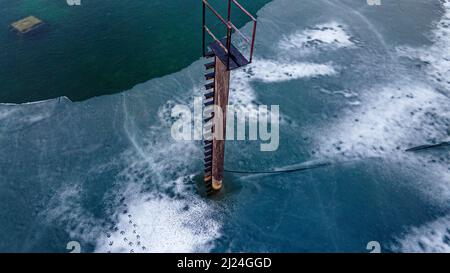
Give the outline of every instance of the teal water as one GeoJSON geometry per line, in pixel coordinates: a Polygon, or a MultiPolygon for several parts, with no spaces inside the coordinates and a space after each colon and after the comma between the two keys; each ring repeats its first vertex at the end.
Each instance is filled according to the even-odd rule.
{"type": "MultiPolygon", "coordinates": [[[[275,175],[226,175],[223,197],[213,200],[203,197],[197,185],[202,173],[202,147],[200,141],[177,142],[170,137],[172,107],[178,103],[192,105],[193,97],[203,93],[203,60],[197,60],[178,72],[147,81],[119,94],[97,97],[81,102],[60,98],[38,103],[16,105],[0,104],[0,251],[27,252],[65,252],[68,241],[78,241],[83,252],[366,252],[370,241],[380,242],[382,252],[450,252],[450,155],[448,147],[414,153],[405,152],[407,148],[450,139],[450,38],[450,2],[422,0],[382,0],[382,6],[369,6],[362,0],[274,0],[258,11],[259,26],[254,63],[245,69],[233,71],[232,75],[230,103],[253,111],[258,104],[279,104],[281,113],[279,150],[272,152],[261,152],[259,142],[229,141],[226,145],[226,169],[267,170],[277,167],[294,168],[303,162],[331,162],[329,166],[304,172],[275,175]]],[[[248,32],[251,26],[245,25],[243,31],[248,32]]]]}
{"type": "MultiPolygon", "coordinates": [[[[14,1],[0,0],[0,83],[0,102],[19,103],[36,101],[66,96],[75,102],[104,94],[116,93],[130,88],[139,83],[177,71],[201,57],[201,0],[185,0],[160,1],[152,0],[118,1],[103,1],[81,0],[81,6],[69,6],[65,0],[22,0],[14,1]],[[7,27],[13,22],[32,14],[46,22],[45,28],[20,38],[7,27]]],[[[249,10],[254,13],[269,0],[244,1],[249,10]]],[[[242,13],[234,12],[233,19],[239,27],[248,21],[242,13]]],[[[209,17],[211,23],[219,38],[225,32],[209,17]]],[[[222,13],[224,9],[220,0],[211,1],[222,13]]]]}

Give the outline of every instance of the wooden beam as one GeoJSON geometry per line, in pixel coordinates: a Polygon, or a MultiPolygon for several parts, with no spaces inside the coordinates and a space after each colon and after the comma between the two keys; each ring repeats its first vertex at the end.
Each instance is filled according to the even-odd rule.
{"type": "Polygon", "coordinates": [[[224,157],[225,147],[226,125],[226,115],[228,102],[230,81],[230,72],[227,68],[227,64],[223,62],[220,58],[216,57],[215,76],[215,98],[214,96],[215,105],[219,106],[222,109],[223,115],[214,115],[217,117],[221,116],[222,122],[214,122],[214,130],[216,131],[220,128],[216,128],[216,126],[222,126],[222,137],[218,139],[214,138],[213,141],[212,172],[213,182],[213,189],[217,191],[222,188],[222,182],[224,174],[224,157]]]}

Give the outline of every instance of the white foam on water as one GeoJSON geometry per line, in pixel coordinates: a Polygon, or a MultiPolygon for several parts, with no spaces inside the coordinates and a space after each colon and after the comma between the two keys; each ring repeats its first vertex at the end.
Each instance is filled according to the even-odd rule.
{"type": "Polygon", "coordinates": [[[334,7],[334,9],[343,11],[343,12],[347,13],[347,12],[351,14],[352,15],[345,15],[348,16],[352,16],[357,17],[359,18],[361,23],[366,25],[369,31],[374,34],[377,39],[385,51],[385,54],[390,58],[388,59],[392,59],[392,56],[388,46],[383,36],[378,30],[376,26],[371,22],[371,20],[360,11],[351,6],[346,4],[342,1],[335,1],[321,0],[324,2],[334,7]]]}
{"type": "Polygon", "coordinates": [[[221,224],[219,215],[213,215],[214,205],[195,193],[193,172],[197,170],[196,166],[191,165],[197,155],[200,163],[201,148],[192,141],[177,141],[171,138],[170,127],[172,123],[171,112],[173,106],[178,103],[189,105],[191,93],[175,101],[169,100],[160,107],[157,114],[159,120],[153,127],[143,130],[138,128],[135,123],[132,112],[132,104],[123,99],[124,122],[123,127],[132,147],[121,156],[121,161],[125,163],[125,167],[116,178],[119,188],[110,193],[118,200],[117,193],[125,199],[124,204],[118,205],[113,211],[113,218],[117,220],[114,229],[105,230],[102,235],[96,241],[96,252],[203,252],[210,251],[214,246],[213,241],[220,237],[221,224]],[[124,214],[123,205],[127,206],[124,214]]]}
{"type": "Polygon", "coordinates": [[[257,106],[256,102],[257,96],[255,91],[252,86],[253,82],[275,83],[280,82],[285,82],[299,79],[316,77],[333,76],[338,73],[331,63],[323,64],[304,62],[291,62],[279,59],[280,60],[255,59],[253,63],[241,70],[233,71],[230,87],[230,103],[238,108],[244,109],[251,114],[255,114],[257,111],[257,106]]]}
{"type": "MultiPolygon", "coordinates": [[[[418,189],[429,202],[439,206],[447,206],[450,199],[450,157],[427,153],[415,153],[405,152],[406,149],[425,144],[437,143],[449,140],[450,108],[449,98],[424,83],[410,81],[396,83],[378,88],[372,88],[359,93],[360,103],[342,111],[342,116],[335,122],[325,124],[318,134],[316,146],[319,157],[331,158],[344,161],[348,159],[377,157],[382,159],[386,165],[397,166],[399,172],[403,173],[404,177],[409,177],[410,185],[418,189]]],[[[446,217],[421,227],[413,228],[392,247],[392,251],[407,252],[449,252],[449,222],[450,218],[446,217]]]]}
{"type": "Polygon", "coordinates": [[[179,200],[175,199],[170,199],[166,197],[158,198],[151,197],[147,200],[145,196],[141,196],[132,201],[128,206],[128,212],[119,216],[118,219],[117,230],[105,236],[98,240],[97,245],[96,252],[149,252],[153,253],[174,252],[207,252],[211,250],[214,245],[213,241],[219,237],[221,225],[218,221],[214,220],[212,208],[205,201],[198,199],[179,200]]]}
{"type": "MultiPolygon", "coordinates": [[[[195,194],[195,189],[188,185],[192,184],[193,176],[189,172],[192,161],[192,155],[201,155],[200,149],[193,142],[173,141],[166,132],[171,131],[165,126],[153,128],[143,143],[139,142],[131,132],[138,131],[127,118],[124,125],[127,129],[128,136],[133,144],[133,149],[127,151],[122,157],[127,166],[117,178],[120,183],[127,186],[120,191],[126,198],[127,213],[123,213],[122,208],[117,206],[114,218],[117,218],[116,230],[105,231],[103,235],[97,241],[96,252],[203,252],[210,251],[214,246],[212,242],[220,236],[221,224],[217,217],[212,217],[213,205],[208,203],[195,194]],[[171,157],[166,155],[177,155],[171,157]]],[[[173,103],[169,102],[161,108],[158,114],[161,120],[161,125],[169,123],[168,111],[173,103]]]]}
{"type": "Polygon", "coordinates": [[[433,43],[431,46],[421,47],[422,48],[400,47],[396,49],[400,55],[421,60],[424,64],[424,70],[428,76],[434,83],[445,91],[447,95],[450,95],[450,0],[440,0],[444,9],[444,13],[441,18],[436,24],[436,27],[432,33],[430,38],[433,43]]]}
{"type": "MultiPolygon", "coordinates": [[[[450,1],[443,0],[444,15],[437,23],[431,37],[432,45],[419,48],[403,47],[397,48],[399,55],[418,59],[424,63],[423,68],[430,80],[426,83],[417,82],[413,80],[391,84],[378,89],[372,88],[362,96],[361,103],[344,113],[335,126],[330,127],[331,132],[320,138],[320,144],[326,144],[319,148],[322,155],[333,157],[334,152],[344,157],[382,157],[387,161],[397,165],[402,164],[403,172],[411,176],[411,183],[425,194],[431,202],[447,207],[450,199],[450,172],[448,156],[438,156],[426,153],[404,153],[405,149],[424,144],[438,143],[449,139],[450,107],[449,94],[450,80],[450,1]],[[330,136],[338,136],[338,140],[329,144],[330,136]]],[[[390,246],[391,250],[398,252],[450,252],[450,219],[448,215],[417,227],[411,227],[390,246]]]]}
{"type": "Polygon", "coordinates": [[[319,90],[325,94],[336,95],[340,95],[344,97],[345,98],[354,98],[358,97],[358,94],[352,91],[348,90],[345,90],[331,91],[323,88],[319,90]]]}
{"type": "Polygon", "coordinates": [[[428,154],[417,154],[405,152],[406,149],[430,143],[438,143],[448,138],[447,128],[450,123],[450,104],[448,98],[431,87],[419,82],[404,81],[377,88],[371,88],[360,93],[360,104],[347,107],[342,110],[342,116],[330,123],[326,123],[316,136],[316,153],[321,157],[343,160],[376,157],[383,158],[389,164],[401,165],[406,175],[415,174],[414,184],[431,200],[440,204],[445,204],[450,198],[450,178],[447,158],[440,159],[428,154]]]}
{"type": "Polygon", "coordinates": [[[121,156],[119,161],[111,163],[120,165],[124,163],[125,168],[116,177],[116,186],[111,188],[108,199],[124,199],[123,203],[115,202],[110,209],[111,217],[115,226],[103,225],[103,220],[97,218],[81,205],[83,185],[79,183],[61,192],[59,196],[55,197],[45,214],[48,220],[64,224],[70,237],[81,242],[95,243],[95,252],[153,252],[209,252],[214,246],[214,241],[221,236],[221,228],[220,215],[213,204],[197,195],[192,185],[194,177],[189,171],[188,165],[192,163],[192,154],[201,154],[195,144],[184,142],[173,142],[164,138],[153,144],[142,144],[137,142],[121,156]],[[168,157],[169,153],[177,156],[168,157]]]}
{"type": "Polygon", "coordinates": [[[406,234],[397,239],[396,243],[391,246],[392,250],[397,252],[412,253],[450,253],[450,216],[445,216],[434,221],[423,225],[419,227],[410,228],[406,234]]]}
{"type": "Polygon", "coordinates": [[[248,70],[252,74],[251,79],[255,80],[259,80],[263,82],[269,83],[285,81],[306,78],[321,76],[328,76],[336,74],[336,70],[333,68],[332,64],[322,64],[297,62],[284,62],[269,60],[257,60],[254,65],[250,66],[248,70]]]}
{"type": "Polygon", "coordinates": [[[329,23],[320,24],[308,29],[299,31],[283,37],[278,44],[278,48],[284,51],[289,52],[294,51],[303,53],[301,54],[311,53],[320,49],[332,50],[342,48],[355,46],[355,44],[352,37],[348,34],[344,25],[334,21],[329,23]]]}
{"type": "MultiPolygon", "coordinates": [[[[82,246],[86,243],[96,242],[95,252],[130,253],[148,252],[152,253],[175,252],[209,252],[214,246],[214,241],[221,236],[221,224],[214,206],[201,199],[193,194],[186,194],[184,179],[182,176],[169,185],[177,184],[173,188],[176,193],[184,194],[184,198],[177,198],[169,197],[159,190],[144,193],[140,190],[142,181],[129,182],[119,193],[127,197],[126,214],[119,205],[115,210],[111,218],[116,219],[113,228],[103,226],[101,221],[80,205],[83,189],[80,184],[66,188],[53,198],[44,214],[49,223],[65,225],[70,238],[80,242],[82,246]]],[[[141,177],[141,173],[137,173],[135,178],[141,177]]]]}
{"type": "Polygon", "coordinates": [[[409,84],[405,83],[399,83],[388,86],[366,90],[360,96],[361,104],[343,111],[343,115],[338,121],[326,126],[323,137],[319,137],[320,149],[323,155],[332,156],[337,153],[348,156],[370,157],[397,154],[401,150],[420,145],[427,141],[439,140],[446,137],[446,125],[450,120],[450,105],[446,97],[433,89],[420,83],[409,84]]]}
{"type": "MultiPolygon", "coordinates": [[[[449,157],[444,155],[440,157],[430,153],[406,153],[406,149],[425,144],[437,143],[448,140],[450,133],[449,129],[450,119],[450,102],[448,96],[442,94],[442,90],[449,92],[447,79],[450,78],[450,65],[449,0],[442,1],[446,11],[433,33],[433,45],[421,48],[398,48],[401,54],[415,57],[426,63],[425,70],[432,81],[426,83],[415,80],[406,79],[405,75],[399,75],[400,81],[365,88],[364,92],[358,92],[358,103],[344,109],[341,116],[331,124],[326,123],[318,135],[316,144],[318,155],[337,159],[380,157],[387,163],[402,167],[398,170],[411,178],[411,185],[419,189],[430,202],[445,207],[450,199],[450,180],[449,157]],[[439,91],[435,87],[441,87],[439,91]]],[[[418,227],[413,227],[404,235],[398,238],[396,243],[390,248],[394,251],[407,252],[449,252],[449,234],[450,218],[446,216],[418,227]]]]}

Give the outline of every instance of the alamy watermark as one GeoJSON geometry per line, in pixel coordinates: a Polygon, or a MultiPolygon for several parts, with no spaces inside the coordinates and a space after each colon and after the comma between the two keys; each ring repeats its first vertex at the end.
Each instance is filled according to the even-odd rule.
{"type": "Polygon", "coordinates": [[[194,101],[193,114],[189,105],[177,105],[172,108],[171,117],[177,119],[172,125],[171,130],[172,138],[178,141],[203,140],[238,140],[261,141],[260,148],[261,151],[277,151],[279,144],[279,124],[280,120],[279,113],[279,105],[273,105],[269,107],[266,105],[259,105],[256,110],[250,110],[244,107],[236,107],[232,105],[227,106],[226,116],[224,116],[224,111],[219,106],[215,105],[208,106],[202,111],[202,97],[195,97],[194,101]],[[224,119],[226,124],[224,125],[224,119]]]}

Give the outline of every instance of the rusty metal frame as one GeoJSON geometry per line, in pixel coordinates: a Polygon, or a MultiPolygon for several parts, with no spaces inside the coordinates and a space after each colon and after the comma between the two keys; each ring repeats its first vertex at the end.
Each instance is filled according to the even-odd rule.
{"type": "MultiPolygon", "coordinates": [[[[249,62],[251,63],[253,59],[255,41],[256,35],[257,23],[257,19],[249,12],[236,0],[229,0],[230,3],[231,1],[242,11],[253,21],[253,28],[251,41],[240,31],[233,25],[233,27],[236,31],[236,32],[240,34],[249,45],[250,43],[250,53],[249,62]]],[[[232,25],[231,21],[230,22],[232,25]]]]}
{"type": "Polygon", "coordinates": [[[251,63],[253,59],[254,47],[255,43],[257,23],[257,19],[251,14],[236,0],[228,0],[228,8],[227,21],[209,4],[208,0],[202,0],[202,49],[204,58],[206,55],[206,32],[212,37],[214,41],[218,43],[221,48],[225,50],[228,58],[227,63],[227,67],[229,71],[230,65],[230,58],[232,34],[233,30],[241,36],[250,46],[250,51],[249,62],[251,63]],[[251,39],[244,34],[232,23],[231,18],[231,11],[232,3],[234,4],[243,12],[253,21],[253,30],[251,39]],[[206,25],[206,7],[227,27],[226,44],[225,46],[211,31],[206,25]]]}

